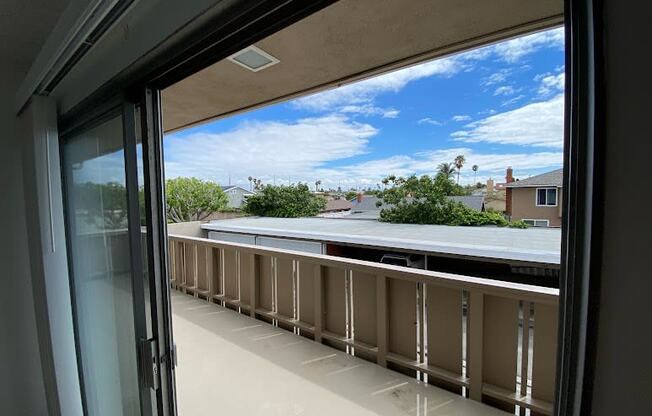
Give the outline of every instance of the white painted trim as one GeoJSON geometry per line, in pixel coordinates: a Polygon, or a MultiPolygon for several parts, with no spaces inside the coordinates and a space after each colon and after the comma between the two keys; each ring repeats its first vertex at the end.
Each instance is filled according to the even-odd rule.
{"type": "MultiPolygon", "coordinates": [[[[535,206],[538,207],[557,207],[559,202],[559,188],[555,187],[537,187],[535,190],[535,206]],[[550,189],[554,189],[556,195],[555,200],[555,204],[553,205],[543,204],[539,204],[538,201],[538,196],[539,190],[543,190],[542,189],[548,190],[550,189]]],[[[546,203],[547,201],[547,192],[546,194],[546,203]]]]}
{"type": "Polygon", "coordinates": [[[44,382],[51,414],[78,416],[83,415],[81,392],[76,353],[64,220],[63,197],[59,151],[59,139],[57,127],[57,110],[54,101],[49,97],[32,96],[21,117],[26,119],[24,135],[25,148],[23,158],[26,202],[29,207],[27,214],[32,281],[37,319],[41,324],[37,326],[44,382]]]}

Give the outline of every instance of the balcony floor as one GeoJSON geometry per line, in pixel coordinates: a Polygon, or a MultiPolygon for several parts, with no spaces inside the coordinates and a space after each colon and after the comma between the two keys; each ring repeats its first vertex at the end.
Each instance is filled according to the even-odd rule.
{"type": "Polygon", "coordinates": [[[506,413],[421,382],[292,333],[214,304],[172,291],[173,330],[178,352],[176,379],[179,415],[186,416],[217,414],[240,415],[428,415],[498,416],[506,413]]]}

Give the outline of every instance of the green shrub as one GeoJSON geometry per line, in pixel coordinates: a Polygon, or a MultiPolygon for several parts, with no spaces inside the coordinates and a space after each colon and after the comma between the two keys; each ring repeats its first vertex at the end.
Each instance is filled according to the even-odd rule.
{"type": "Polygon", "coordinates": [[[509,223],[509,227],[512,228],[525,229],[529,227],[527,223],[526,223],[522,220],[518,220],[509,223]]]}
{"type": "Polygon", "coordinates": [[[313,195],[306,184],[298,184],[289,186],[276,186],[268,185],[264,187],[254,195],[249,196],[243,209],[247,213],[254,215],[270,217],[281,217],[286,218],[315,216],[323,210],[326,204],[326,199],[313,195]]]}

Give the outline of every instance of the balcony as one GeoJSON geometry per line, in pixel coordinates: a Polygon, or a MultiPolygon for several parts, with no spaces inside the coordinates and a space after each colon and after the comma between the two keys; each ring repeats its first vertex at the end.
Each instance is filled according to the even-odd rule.
{"type": "Polygon", "coordinates": [[[551,414],[555,382],[558,290],[554,289],[430,271],[412,269],[342,258],[210,240],[178,228],[169,237],[175,340],[179,348],[178,392],[181,414],[193,414],[216,405],[241,414],[292,414],[310,410],[310,414],[324,412],[342,414],[503,414],[498,408],[512,413],[551,414]]]}

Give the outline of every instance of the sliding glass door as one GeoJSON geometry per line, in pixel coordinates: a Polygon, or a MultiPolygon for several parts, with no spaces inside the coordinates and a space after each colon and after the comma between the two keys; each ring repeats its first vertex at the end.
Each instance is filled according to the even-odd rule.
{"type": "Polygon", "coordinates": [[[62,155],[66,204],[67,235],[79,365],[85,408],[88,415],[132,416],[170,413],[160,392],[161,379],[160,368],[161,361],[170,361],[165,339],[161,348],[159,320],[164,317],[166,295],[159,293],[167,288],[158,281],[165,274],[161,267],[153,267],[153,256],[158,258],[162,250],[150,231],[159,227],[151,219],[158,220],[151,212],[161,205],[150,203],[151,190],[146,169],[152,165],[144,159],[150,154],[142,139],[147,133],[138,117],[143,111],[130,103],[121,103],[85,125],[71,130],[63,139],[62,155]]]}

